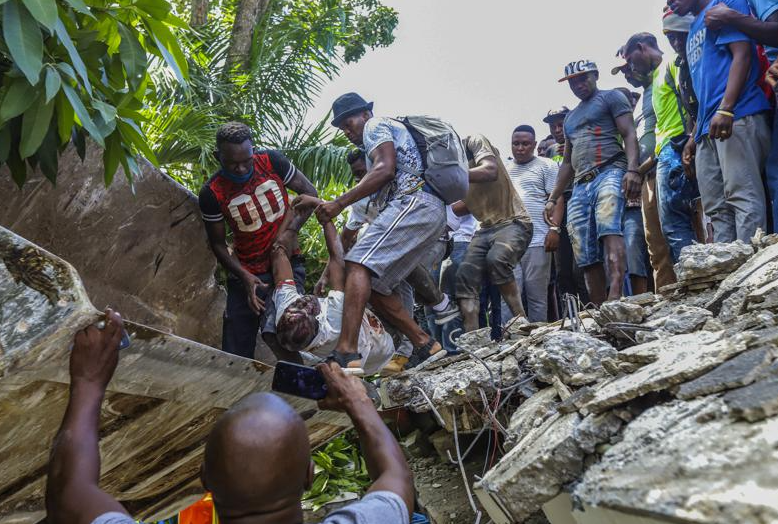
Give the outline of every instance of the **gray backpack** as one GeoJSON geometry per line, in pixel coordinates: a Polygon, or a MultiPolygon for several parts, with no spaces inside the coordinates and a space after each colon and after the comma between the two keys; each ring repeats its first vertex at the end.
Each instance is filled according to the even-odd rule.
{"type": "Polygon", "coordinates": [[[437,118],[426,116],[407,116],[396,119],[407,128],[418,148],[422,159],[422,173],[410,173],[422,177],[435,193],[439,197],[447,204],[452,204],[465,198],[469,187],[469,180],[468,163],[462,142],[456,132],[451,125],[437,118]]]}

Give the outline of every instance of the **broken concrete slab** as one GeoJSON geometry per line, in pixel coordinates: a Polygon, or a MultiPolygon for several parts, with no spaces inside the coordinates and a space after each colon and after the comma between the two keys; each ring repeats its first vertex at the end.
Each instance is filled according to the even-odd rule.
{"type": "Polygon", "coordinates": [[[596,415],[591,414],[585,417],[575,429],[573,434],[574,438],[583,451],[590,454],[595,452],[598,445],[610,442],[611,438],[618,434],[625,422],[614,412],[607,412],[602,414],[596,415]]]}
{"type": "Polygon", "coordinates": [[[699,332],[691,334],[678,335],[653,341],[626,349],[619,353],[620,358],[633,362],[649,362],[632,374],[617,378],[605,383],[596,391],[593,399],[583,407],[591,412],[598,413],[654,391],[659,391],[696,378],[732,357],[746,350],[749,336],[745,335],[725,337],[723,332],[699,332]]]}
{"type": "Polygon", "coordinates": [[[531,430],[540,426],[550,417],[556,412],[556,407],[559,402],[559,397],[555,388],[551,387],[540,391],[522,403],[519,407],[513,414],[508,425],[508,436],[505,443],[505,450],[510,449],[527,436],[531,430]]]}
{"type": "Polygon", "coordinates": [[[539,380],[549,383],[553,383],[553,378],[557,375],[566,385],[580,386],[593,383],[609,375],[602,365],[602,360],[615,358],[617,352],[611,345],[588,334],[564,331],[557,331],[546,336],[541,347],[529,356],[528,364],[535,372],[539,380]]]}
{"type": "Polygon", "coordinates": [[[723,400],[729,408],[733,417],[753,422],[759,421],[778,413],[778,378],[767,378],[740,389],[731,391],[724,395],[723,400]]]}
{"type": "MultiPolygon", "coordinates": [[[[125,320],[132,344],[120,353],[117,370],[107,389],[101,416],[101,487],[119,499],[138,518],[149,522],[166,518],[203,495],[199,474],[205,438],[219,415],[248,393],[270,390],[273,367],[125,320]]],[[[69,395],[68,363],[74,332],[98,321],[100,313],[93,307],[75,269],[67,263],[0,226],[0,412],[0,522],[34,524],[45,519],[44,499],[46,470],[52,440],[62,419],[69,395]]],[[[350,422],[340,414],[318,411],[314,402],[288,397],[288,401],[304,415],[312,445],[320,445],[350,427],[350,422]]]]}
{"type": "Polygon", "coordinates": [[[774,350],[762,347],[746,351],[717,367],[711,371],[691,381],[681,385],[678,389],[676,396],[683,399],[689,399],[745,386],[754,382],[760,374],[770,366],[774,357],[774,350]]]}
{"type": "Polygon", "coordinates": [[[759,251],[723,281],[705,306],[712,311],[722,313],[718,316],[723,317],[725,321],[733,318],[742,311],[747,295],[751,291],[775,280],[776,272],[778,272],[778,243],[759,251]],[[723,307],[724,301],[729,298],[725,314],[723,307]]]}
{"type": "Polygon", "coordinates": [[[649,326],[662,329],[671,334],[682,334],[689,333],[700,330],[713,315],[711,311],[703,308],[682,304],[675,307],[665,316],[661,318],[653,319],[646,324],[649,326]]]}
{"type": "Polygon", "coordinates": [[[641,305],[625,300],[616,300],[603,303],[598,312],[598,319],[602,324],[606,324],[612,322],[637,324],[643,321],[645,314],[645,310],[641,305]]]}
{"type": "Polygon", "coordinates": [[[724,402],[718,397],[710,396],[692,401],[677,400],[648,409],[628,425],[622,434],[622,440],[608,449],[599,462],[587,470],[573,494],[579,505],[607,508],[673,522],[759,524],[778,522],[778,464],[775,453],[778,442],[778,418],[773,417],[754,424],[735,421],[727,416],[724,402]]]}
{"type": "Polygon", "coordinates": [[[713,276],[719,276],[733,271],[745,263],[754,253],[753,247],[739,240],[731,243],[695,244],[687,246],[682,249],[679,262],[673,267],[679,282],[713,276]]]}
{"type": "Polygon", "coordinates": [[[123,312],[126,317],[149,326],[215,347],[220,347],[225,293],[215,280],[216,260],[208,245],[196,196],[143,160],[138,160],[142,171],[134,178],[134,192],[122,174],[118,173],[110,187],[105,187],[103,180],[102,149],[89,146],[83,163],[71,146],[60,156],[57,182],[54,186],[38,172],[31,176],[21,190],[16,187],[5,165],[0,168],[0,192],[3,196],[3,204],[0,208],[0,224],[34,243],[66,260],[76,268],[92,301],[100,307],[109,305],[123,312]]]}
{"type": "MultiPolygon", "coordinates": [[[[543,437],[526,438],[509,451],[475,486],[477,496],[487,510],[496,507],[509,518],[508,522],[521,522],[543,508],[541,506],[559,494],[563,485],[579,476],[583,466],[583,453],[574,437],[574,431],[580,421],[578,414],[570,414],[563,417],[552,417],[546,421],[538,435],[543,437]]],[[[497,522],[504,521],[492,515],[490,510],[490,516],[497,522]]]]}

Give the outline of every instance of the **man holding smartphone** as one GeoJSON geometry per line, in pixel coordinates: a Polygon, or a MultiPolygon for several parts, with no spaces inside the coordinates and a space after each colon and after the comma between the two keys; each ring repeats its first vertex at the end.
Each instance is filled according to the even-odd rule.
{"type": "MultiPolygon", "coordinates": [[[[313,481],[313,467],[307,430],[303,419],[281,398],[269,393],[256,393],[244,398],[219,418],[207,439],[202,477],[205,488],[212,493],[216,512],[222,524],[283,524],[304,522],[300,498],[313,481]]],[[[77,333],[70,359],[70,396],[61,427],[55,438],[49,466],[46,494],[47,522],[54,524],[136,524],[128,512],[115,498],[100,489],[99,423],[102,400],[118,363],[123,324],[120,314],[107,310],[104,330],[91,326],[77,333]]],[[[319,402],[319,408],[346,412],[358,433],[366,464],[373,483],[362,500],[335,511],[326,517],[321,524],[350,524],[409,523],[414,497],[411,473],[399,445],[378,414],[359,379],[347,376],[335,362],[318,367],[327,384],[328,397],[319,402]]]]}

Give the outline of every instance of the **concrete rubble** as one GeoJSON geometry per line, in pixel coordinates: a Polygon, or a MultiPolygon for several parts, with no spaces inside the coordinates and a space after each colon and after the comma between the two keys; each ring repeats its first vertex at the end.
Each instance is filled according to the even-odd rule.
{"type": "MultiPolygon", "coordinates": [[[[469,477],[479,506],[496,524],[533,522],[542,512],[551,524],[725,523],[752,524],[778,523],[778,262],[778,236],[762,234],[752,242],[686,247],[676,268],[678,283],[651,294],[626,298],[553,324],[512,326],[500,342],[489,341],[484,331],[466,335],[458,343],[467,353],[445,359],[419,371],[412,370],[382,383],[386,400],[419,413],[438,413],[445,432],[458,431],[462,449],[485,433],[502,434],[504,456],[483,475],[469,477]]],[[[446,435],[438,430],[434,438],[439,442],[446,435]]]]}

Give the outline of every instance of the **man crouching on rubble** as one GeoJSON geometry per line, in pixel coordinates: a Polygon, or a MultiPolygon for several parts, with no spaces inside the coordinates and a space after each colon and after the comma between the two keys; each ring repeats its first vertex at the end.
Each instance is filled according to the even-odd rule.
{"type": "MultiPolygon", "coordinates": [[[[289,254],[283,244],[278,243],[272,247],[271,262],[275,288],[273,297],[276,308],[276,331],[279,344],[288,352],[310,351],[325,357],[331,354],[340,335],[344,308],[345,264],[342,245],[334,224],[330,221],[321,221],[329,257],[329,282],[331,290],[325,298],[299,294],[293,278],[293,269],[289,259],[289,254]]],[[[394,345],[391,335],[386,331],[378,318],[370,311],[365,309],[359,332],[358,343],[359,352],[362,356],[362,364],[365,374],[373,374],[382,370],[394,355],[394,345]]],[[[292,205],[296,214],[302,209],[312,208],[320,204],[321,200],[307,196],[297,197],[292,205]]]]}
{"type": "MultiPolygon", "coordinates": [[[[205,449],[202,477],[205,488],[212,493],[216,512],[222,524],[286,524],[304,522],[300,499],[314,479],[306,424],[288,403],[273,394],[258,393],[247,396],[220,417],[209,434],[205,449]]],[[[100,489],[99,419],[102,401],[118,362],[123,322],[118,313],[107,310],[105,330],[91,326],[77,333],[70,359],[70,396],[62,424],[54,442],[49,467],[46,493],[47,523],[54,524],[135,524],[134,520],[117,500],[100,489]]],[[[328,386],[328,396],[318,404],[320,408],[343,411],[349,415],[357,432],[373,484],[364,499],[329,514],[321,524],[349,524],[408,523],[414,497],[411,474],[400,448],[376,411],[359,379],[347,376],[335,363],[318,366],[328,386]]]]}

